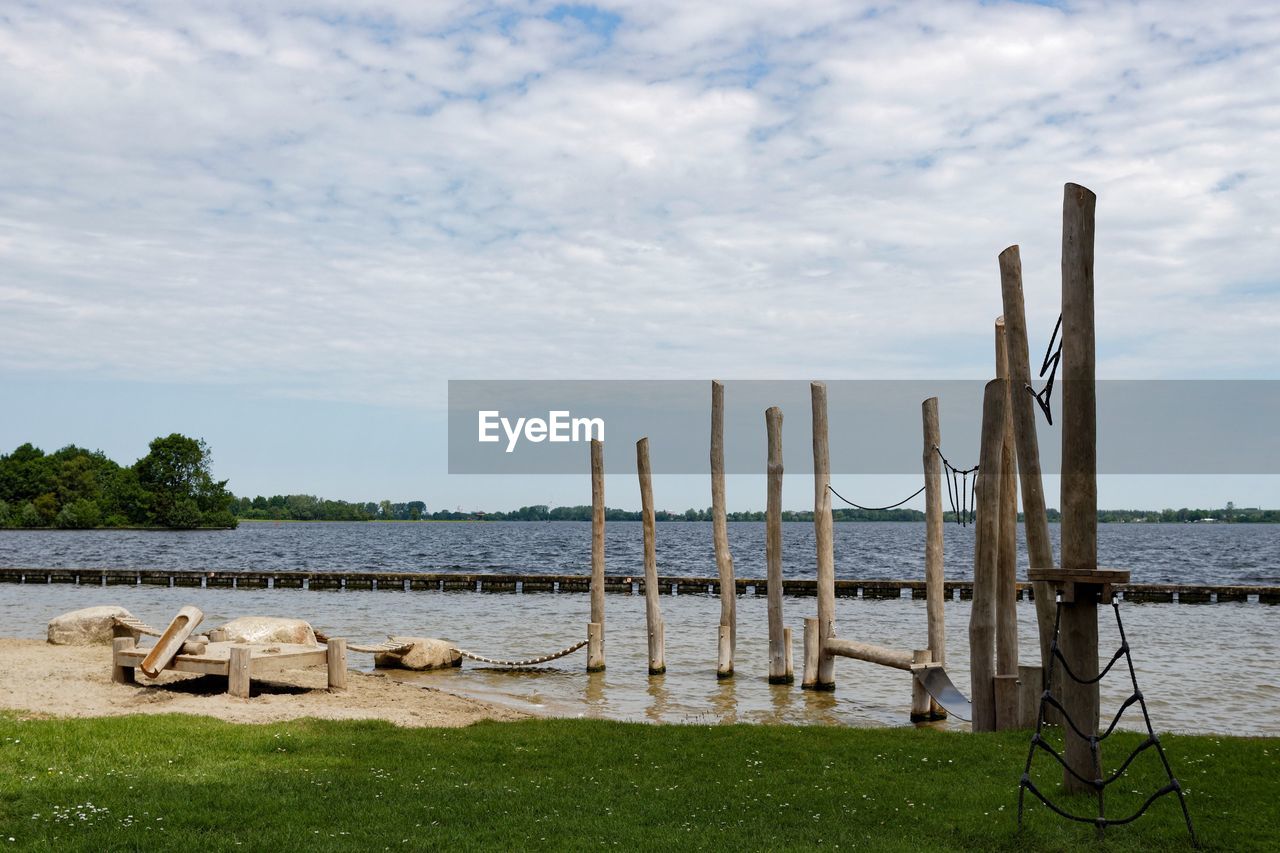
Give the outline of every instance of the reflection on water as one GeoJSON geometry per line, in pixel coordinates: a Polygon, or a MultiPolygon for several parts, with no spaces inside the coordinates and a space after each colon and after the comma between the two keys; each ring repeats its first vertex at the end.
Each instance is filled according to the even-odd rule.
{"type": "MultiPolygon", "coordinates": [[[[901,671],[838,659],[835,692],[802,691],[798,685],[768,685],[765,598],[740,596],[736,677],[722,680],[715,675],[719,601],[709,596],[662,596],[668,672],[648,677],[643,597],[612,595],[607,598],[606,672],[585,674],[585,650],[533,671],[509,671],[466,662],[464,668],[425,673],[387,671],[395,678],[548,715],[674,722],[762,722],[854,725],[907,725],[911,694],[910,677],[901,671]]],[[[30,585],[0,588],[0,636],[42,637],[47,620],[61,612],[95,604],[120,604],[152,624],[162,624],[184,603],[203,608],[208,625],[243,614],[301,616],[333,635],[364,643],[380,642],[388,633],[442,637],[488,657],[523,658],[548,653],[584,637],[590,600],[586,594],[509,595],[380,591],[316,592],[30,585]]],[[[1158,730],[1280,735],[1280,671],[1256,662],[1280,659],[1280,607],[1226,603],[1203,607],[1156,604],[1121,606],[1140,682],[1158,730]]],[[[901,649],[919,648],[926,642],[924,601],[837,599],[838,634],[901,649]]],[[[955,683],[968,692],[967,601],[946,603],[949,670],[955,683]]],[[[1103,684],[1104,716],[1108,718],[1130,692],[1122,667],[1103,684]]],[[[1032,605],[1019,604],[1022,660],[1030,661],[1035,645],[1032,605]]],[[[814,599],[786,599],[785,616],[798,639],[803,616],[814,615],[814,599]]],[[[1109,608],[1100,609],[1100,644],[1104,661],[1120,643],[1109,608]]],[[[351,653],[351,666],[371,669],[371,656],[351,653]]],[[[1141,715],[1131,708],[1123,719],[1127,728],[1141,726],[1141,715]]],[[[966,724],[946,720],[933,725],[953,729],[966,724]]]]}

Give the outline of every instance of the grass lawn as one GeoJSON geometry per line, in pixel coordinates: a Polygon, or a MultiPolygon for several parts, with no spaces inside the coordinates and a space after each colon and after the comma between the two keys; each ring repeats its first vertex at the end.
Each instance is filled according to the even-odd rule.
{"type": "MultiPolygon", "coordinates": [[[[291,850],[824,849],[899,850],[1190,850],[1176,798],[1164,797],[1137,823],[1109,830],[1106,843],[1096,846],[1092,826],[1065,822],[1037,803],[1030,806],[1023,834],[1016,835],[1017,783],[1025,757],[1027,733],[976,735],[909,729],[859,729],[744,726],[665,726],[570,720],[485,724],[454,730],[409,730],[375,722],[300,721],[252,727],[178,715],[83,720],[31,719],[0,715],[0,850],[251,849],[291,850]]],[[[1167,735],[1163,742],[1185,788],[1198,832],[1207,850],[1280,849],[1280,740],[1167,735]]],[[[1135,762],[1126,780],[1110,787],[1116,814],[1130,811],[1165,782],[1158,760],[1150,749],[1135,762]]],[[[1112,762],[1138,743],[1137,735],[1121,734],[1107,741],[1112,762]]],[[[1054,787],[1056,764],[1041,753],[1036,777],[1045,791],[1054,787]]],[[[1089,814],[1091,799],[1065,800],[1078,813],[1089,814]]]]}

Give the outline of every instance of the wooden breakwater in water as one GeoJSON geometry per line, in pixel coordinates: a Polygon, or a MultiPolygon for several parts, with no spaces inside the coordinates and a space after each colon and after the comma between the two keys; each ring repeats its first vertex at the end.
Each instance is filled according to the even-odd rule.
{"type": "MultiPolygon", "coordinates": [[[[214,571],[166,569],[124,569],[0,568],[0,584],[74,584],[92,586],[144,586],[185,588],[351,590],[474,592],[497,593],[587,593],[590,589],[589,575],[498,573],[477,573],[461,569],[443,572],[310,571],[214,571]]],[[[1280,604],[1280,586],[1165,584],[1129,584],[1116,591],[1127,601],[1195,604],[1237,602],[1280,604]]],[[[924,580],[866,579],[835,581],[835,597],[873,599],[926,598],[924,580]]],[[[719,595],[721,582],[715,577],[659,576],[657,584],[659,594],[694,595],[719,595]]],[[[615,575],[605,577],[606,593],[644,595],[645,587],[643,577],[615,575]]],[[[796,598],[817,596],[817,582],[813,579],[782,580],[782,593],[796,598]]],[[[973,581],[945,581],[944,598],[970,600],[973,594],[973,581]]],[[[735,590],[738,595],[767,595],[765,579],[736,578],[735,590]]],[[[1018,583],[1018,597],[1023,600],[1033,599],[1032,584],[1018,583]]]]}

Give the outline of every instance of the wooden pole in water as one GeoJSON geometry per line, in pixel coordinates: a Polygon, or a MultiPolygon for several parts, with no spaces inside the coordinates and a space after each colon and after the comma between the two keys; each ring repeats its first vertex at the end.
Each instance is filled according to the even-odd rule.
{"type": "Polygon", "coordinates": [[[660,612],[655,540],[655,526],[648,438],[637,441],[637,467],[642,507],[643,550],[649,663],[649,675],[663,674],[666,670],[664,654],[664,630],[660,612]]]}
{"type": "Polygon", "coordinates": [[[718,651],[717,678],[733,677],[736,643],[736,587],[733,563],[727,532],[724,449],[724,385],[713,380],[710,459],[712,503],[713,541],[720,585],[721,613],[718,634],[718,651]]]}
{"type": "MultiPolygon", "coordinates": [[[[1030,384],[1029,348],[1026,322],[1019,246],[1014,245],[1005,249],[999,256],[1007,354],[1010,380],[1017,468],[1020,480],[1025,532],[1030,568],[1050,568],[1055,565],[1049,534],[1036,427],[1036,405],[1027,389],[1030,384]]],[[[1055,613],[1055,592],[1048,582],[1035,582],[1033,588],[1039,638],[1041,665],[1047,669],[1049,665],[1055,613]]]]}
{"type": "Polygon", "coordinates": [[[605,609],[604,575],[605,571],[605,510],[603,444],[601,440],[593,439],[590,444],[590,459],[592,494],[590,617],[588,629],[588,643],[587,672],[597,672],[605,670],[604,633],[605,609]]]}
{"type": "MultiPolygon", "coordinates": [[[[1095,195],[1085,187],[1068,183],[1064,191],[1061,269],[1062,273],[1062,329],[1063,419],[1062,423],[1061,528],[1062,570],[1097,569],[1096,413],[1095,382],[1094,262],[1095,195]]],[[[1098,674],[1097,595],[1087,587],[1077,583],[1074,601],[1063,605],[1059,643],[1068,667],[1081,679],[1091,679],[1098,674]]],[[[1063,704],[1067,714],[1084,734],[1097,734],[1099,714],[1098,684],[1078,684],[1064,677],[1063,704]]],[[[1087,780],[1100,776],[1099,758],[1089,741],[1079,737],[1067,725],[1065,732],[1065,763],[1087,780]]],[[[1064,769],[1064,787],[1069,791],[1093,790],[1064,769]]]]}
{"type": "Polygon", "coordinates": [[[1004,422],[1005,382],[993,379],[984,388],[978,477],[975,486],[976,519],[975,531],[974,585],[969,632],[971,663],[972,727],[975,732],[995,731],[994,661],[995,643],[995,594],[999,531],[1000,459],[1004,422]]]}
{"type": "Polygon", "coordinates": [[[766,409],[767,447],[766,573],[769,644],[769,683],[789,683],[787,660],[789,656],[786,647],[783,621],[782,570],[782,541],[781,512],[783,475],[782,432],[783,413],[777,406],[766,409]]]}
{"type": "MultiPolygon", "coordinates": [[[[1017,475],[1013,430],[1012,391],[1008,369],[1005,322],[1001,316],[995,323],[995,348],[997,376],[1005,386],[1005,411],[1001,452],[997,570],[995,595],[996,605],[996,675],[1012,678],[1015,685],[1018,667],[1017,582],[1017,475]]],[[[996,720],[999,729],[1017,727],[1016,690],[1014,712],[996,720]]]]}
{"type": "Polygon", "coordinates": [[[817,615],[819,622],[819,647],[817,659],[817,670],[812,679],[806,668],[803,686],[811,689],[834,690],[834,656],[824,653],[820,643],[835,635],[834,620],[835,603],[833,527],[830,486],[830,470],[827,390],[824,383],[814,381],[811,385],[812,431],[815,494],[814,517],[817,566],[817,615]]]}
{"type": "MultiPolygon", "coordinates": [[[[937,397],[931,397],[922,402],[923,440],[922,456],[925,481],[926,544],[925,549],[926,604],[928,628],[928,646],[934,663],[945,664],[946,652],[944,604],[944,557],[943,546],[944,526],[942,502],[942,462],[939,453],[941,439],[937,397]]],[[[937,717],[946,717],[946,712],[935,702],[931,702],[931,713],[937,717]]]]}

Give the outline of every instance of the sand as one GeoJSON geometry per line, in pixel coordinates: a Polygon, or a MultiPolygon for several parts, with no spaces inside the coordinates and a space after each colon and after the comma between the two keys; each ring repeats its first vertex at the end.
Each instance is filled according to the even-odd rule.
{"type": "Polygon", "coordinates": [[[226,678],[166,672],[153,682],[138,671],[138,684],[127,685],[110,682],[111,652],[110,646],[55,646],[39,640],[0,639],[0,710],[23,712],[35,716],[88,717],[172,713],[202,715],[239,723],[264,723],[306,717],[329,719],[377,719],[408,727],[458,727],[482,720],[513,720],[528,717],[525,713],[433,689],[406,685],[377,674],[349,671],[347,690],[328,692],[325,667],[312,667],[284,672],[270,680],[254,680],[250,699],[238,699],[226,695],[226,678]]]}

